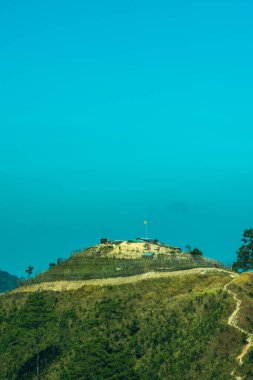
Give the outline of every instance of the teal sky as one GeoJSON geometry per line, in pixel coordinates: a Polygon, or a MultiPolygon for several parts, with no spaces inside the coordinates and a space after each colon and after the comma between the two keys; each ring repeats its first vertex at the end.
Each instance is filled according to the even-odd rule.
{"type": "Polygon", "coordinates": [[[117,239],[133,238],[144,234],[143,220],[148,219],[150,236],[183,248],[187,244],[199,247],[208,256],[230,263],[234,260],[243,230],[252,227],[253,203],[253,157],[252,150],[253,128],[252,100],[253,84],[253,28],[252,24],[253,6],[251,1],[238,0],[186,1],[110,1],[67,1],[45,0],[41,2],[2,0],[0,6],[0,211],[0,268],[22,276],[27,265],[33,265],[37,271],[47,268],[48,263],[67,256],[72,250],[97,243],[100,233],[104,236],[117,239]]]}

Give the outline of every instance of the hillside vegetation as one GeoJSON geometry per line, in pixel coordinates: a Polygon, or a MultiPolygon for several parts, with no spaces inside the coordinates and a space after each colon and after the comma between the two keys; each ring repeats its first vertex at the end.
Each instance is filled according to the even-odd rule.
{"type": "Polygon", "coordinates": [[[64,280],[72,281],[79,280],[83,280],[99,278],[118,277],[140,274],[152,271],[156,271],[161,272],[195,268],[196,267],[223,267],[218,262],[202,257],[195,257],[189,254],[180,252],[176,249],[174,249],[169,246],[160,246],[157,244],[130,243],[124,242],[118,245],[113,244],[103,245],[101,244],[73,254],[69,259],[60,262],[31,281],[34,282],[57,281],[64,280]],[[154,252],[154,257],[148,258],[142,257],[147,248],[154,252]]]}
{"type": "Polygon", "coordinates": [[[238,358],[240,362],[240,357],[243,357],[242,366],[239,372],[245,375],[244,379],[253,379],[253,273],[246,273],[236,278],[230,286],[230,289],[236,293],[238,298],[241,300],[240,310],[238,314],[237,323],[243,330],[245,332],[243,340],[244,345],[242,350],[238,358]]]}
{"type": "MultiPolygon", "coordinates": [[[[121,379],[190,380],[233,379],[232,371],[247,373],[247,379],[253,378],[251,361],[252,351],[248,353],[242,368],[236,360],[242,349],[245,338],[244,334],[226,323],[235,307],[235,301],[223,287],[232,280],[230,272],[215,271],[184,276],[174,276],[166,278],[148,279],[132,283],[113,286],[86,286],[73,291],[60,292],[12,293],[0,298],[1,305],[0,312],[1,327],[0,340],[0,379],[9,380],[36,379],[36,366],[37,350],[40,355],[41,380],[88,380],[121,379]],[[38,329],[40,338],[36,347],[36,328],[38,329]]],[[[242,288],[243,297],[251,297],[248,287],[251,277],[242,284],[237,278],[234,286],[242,288]]],[[[247,326],[251,328],[251,320],[246,320],[247,326]]]]}

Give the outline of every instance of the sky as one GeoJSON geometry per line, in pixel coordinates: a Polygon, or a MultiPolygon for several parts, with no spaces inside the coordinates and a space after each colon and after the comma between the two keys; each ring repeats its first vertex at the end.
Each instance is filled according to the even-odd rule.
{"type": "Polygon", "coordinates": [[[115,239],[131,239],[145,234],[144,220],[148,221],[148,236],[184,249],[187,244],[201,249],[206,256],[231,264],[235,259],[244,229],[253,227],[253,156],[252,152],[253,124],[252,104],[253,80],[253,47],[252,2],[243,0],[155,1],[144,0],[120,1],[46,0],[39,2],[28,0],[2,0],[0,5],[0,269],[23,276],[28,265],[34,266],[36,274],[60,257],[65,258],[74,250],[96,244],[100,236],[115,239]]]}

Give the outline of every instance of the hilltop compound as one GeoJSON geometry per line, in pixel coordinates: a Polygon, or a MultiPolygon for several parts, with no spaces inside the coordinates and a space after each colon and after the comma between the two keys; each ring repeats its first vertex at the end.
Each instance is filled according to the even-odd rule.
{"type": "Polygon", "coordinates": [[[110,240],[106,238],[102,238],[97,246],[86,249],[77,253],[89,256],[110,257],[130,259],[135,259],[145,257],[155,257],[160,254],[163,255],[167,255],[171,256],[176,255],[182,255],[182,252],[180,248],[168,245],[161,243],[156,239],[141,238],[137,238],[132,240],[114,240],[110,241],[110,240]]]}

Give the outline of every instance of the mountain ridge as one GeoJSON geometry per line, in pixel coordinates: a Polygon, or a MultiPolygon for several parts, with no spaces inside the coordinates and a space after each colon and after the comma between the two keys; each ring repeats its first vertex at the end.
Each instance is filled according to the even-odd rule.
{"type": "Polygon", "coordinates": [[[0,293],[1,293],[12,290],[16,288],[20,285],[20,280],[17,276],[10,274],[6,271],[0,270],[0,293]]]}

